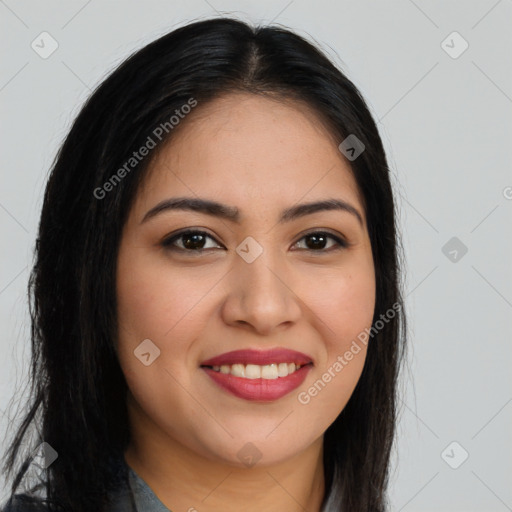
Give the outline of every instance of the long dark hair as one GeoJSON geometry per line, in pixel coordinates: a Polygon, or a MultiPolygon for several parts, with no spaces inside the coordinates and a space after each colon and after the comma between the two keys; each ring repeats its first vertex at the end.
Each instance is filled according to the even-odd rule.
{"type": "Polygon", "coordinates": [[[11,479],[14,494],[27,468],[28,458],[15,468],[31,426],[36,425],[37,443],[46,442],[60,455],[46,470],[45,492],[53,510],[84,512],[104,510],[107,493],[118,484],[110,462],[125,452],[130,436],[125,400],[127,385],[113,346],[117,335],[115,270],[122,229],[137,190],[152,158],[143,159],[131,168],[125,165],[158,126],[166,126],[157,142],[162,145],[175,133],[168,120],[193,98],[198,108],[219,96],[239,91],[307,102],[339,143],[352,133],[366,146],[364,152],[350,164],[363,199],[375,266],[376,284],[375,322],[395,304],[396,316],[379,328],[369,344],[362,375],[346,407],[324,434],[325,503],[334,503],[334,509],[355,512],[386,511],[386,491],[397,417],[397,379],[404,356],[406,324],[402,305],[400,259],[395,206],[385,152],[371,113],[355,85],[315,46],[293,32],[277,26],[255,28],[235,19],[217,18],[188,24],[175,30],[142,48],[125,61],[95,90],[81,110],[56,157],[45,192],[35,252],[35,263],[28,283],[32,347],[30,400],[21,423],[4,457],[4,471],[11,479]],[[112,178],[123,167],[122,180],[112,178]]]}

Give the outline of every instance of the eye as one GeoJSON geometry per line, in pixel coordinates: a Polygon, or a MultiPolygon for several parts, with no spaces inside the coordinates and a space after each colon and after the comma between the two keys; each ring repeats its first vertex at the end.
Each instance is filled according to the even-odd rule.
{"type": "Polygon", "coordinates": [[[346,248],[350,245],[346,240],[329,232],[321,231],[314,232],[311,232],[303,236],[295,245],[299,244],[303,240],[307,241],[305,250],[312,252],[330,252],[339,249],[346,248]],[[334,240],[334,244],[327,249],[324,247],[328,239],[334,240]]]}
{"type": "MultiPolygon", "coordinates": [[[[206,243],[208,239],[212,240],[216,243],[216,247],[224,248],[217,243],[213,237],[206,232],[198,230],[188,230],[175,234],[170,237],[163,240],[161,244],[165,249],[173,251],[190,252],[200,253],[208,249],[215,248],[214,246],[208,247],[206,243]]],[[[350,245],[346,240],[331,233],[323,231],[311,232],[303,236],[295,245],[296,247],[302,240],[306,240],[306,246],[303,250],[314,252],[328,252],[339,249],[346,248],[350,245]],[[326,249],[325,245],[329,239],[335,243],[326,249]]]]}
{"type": "Polygon", "coordinates": [[[204,250],[212,248],[205,246],[205,242],[207,239],[214,240],[208,233],[198,230],[188,230],[174,235],[164,240],[161,244],[163,247],[169,250],[193,252],[201,252],[204,250]],[[181,246],[176,244],[177,240],[183,242],[181,246]]]}

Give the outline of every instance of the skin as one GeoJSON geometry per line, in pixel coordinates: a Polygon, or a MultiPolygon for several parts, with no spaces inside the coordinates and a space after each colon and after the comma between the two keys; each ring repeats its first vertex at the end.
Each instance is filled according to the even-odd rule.
{"type": "MultiPolygon", "coordinates": [[[[375,279],[373,258],[362,200],[348,163],[331,135],[308,106],[295,102],[285,102],[238,92],[196,107],[155,160],[135,200],[122,235],[117,273],[119,331],[118,344],[119,359],[129,387],[127,402],[133,438],[124,456],[128,464],[147,482],[165,506],[174,511],[319,511],[324,492],[323,434],[344,408],[359,379],[366,355],[365,345],[307,404],[299,403],[298,394],[309,389],[347,351],[360,332],[371,326],[375,303],[375,279]],[[302,386],[273,402],[252,402],[234,396],[217,386],[200,367],[201,361],[238,348],[290,348],[308,354],[315,363],[302,386]],[[162,200],[181,196],[209,198],[241,209],[240,224],[201,213],[186,211],[165,211],[143,222],[144,214],[162,200]],[[281,225],[276,222],[282,210],[296,204],[332,198],[345,200],[361,212],[362,226],[353,214],[337,210],[317,212],[281,225]],[[184,227],[208,231],[203,253],[173,251],[160,245],[163,240],[184,227]],[[249,265],[234,249],[249,235],[263,247],[263,253],[249,265]],[[133,352],[144,339],[150,339],[160,350],[160,356],[145,367],[133,352]],[[339,248],[331,237],[318,245],[304,234],[324,229],[349,241],[349,248],[339,248]],[[249,468],[236,454],[249,441],[261,454],[261,459],[249,468]]],[[[187,243],[186,237],[174,242],[181,248],[187,243]]]]}

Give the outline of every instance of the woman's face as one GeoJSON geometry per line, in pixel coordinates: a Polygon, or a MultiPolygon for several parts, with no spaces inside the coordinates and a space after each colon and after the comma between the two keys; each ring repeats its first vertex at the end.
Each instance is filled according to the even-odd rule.
{"type": "Polygon", "coordinates": [[[298,103],[285,104],[249,94],[232,94],[197,108],[152,164],[151,171],[137,196],[122,235],[117,272],[119,329],[118,348],[120,362],[129,387],[128,404],[132,421],[150,425],[154,435],[178,444],[200,456],[238,466],[246,465],[250,458],[264,466],[288,459],[315,443],[344,408],[360,376],[367,349],[356,337],[372,324],[375,301],[375,274],[363,203],[348,164],[312,110],[298,103]],[[184,208],[165,208],[161,203],[179,198],[213,201],[239,213],[237,218],[228,218],[219,207],[194,211],[184,208]],[[348,209],[300,209],[298,215],[282,214],[304,204],[331,200],[349,204],[348,209]],[[182,236],[186,229],[203,232],[182,236]],[[223,360],[208,361],[224,354],[223,360]]]}

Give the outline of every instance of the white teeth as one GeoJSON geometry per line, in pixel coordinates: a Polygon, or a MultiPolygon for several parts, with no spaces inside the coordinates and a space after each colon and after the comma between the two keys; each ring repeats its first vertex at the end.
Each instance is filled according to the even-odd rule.
{"type": "Polygon", "coordinates": [[[286,363],[279,363],[278,368],[278,376],[281,377],[286,377],[289,373],[288,368],[288,364],[286,363]]]}
{"type": "Polygon", "coordinates": [[[276,379],[280,377],[285,377],[293,373],[301,367],[301,366],[294,363],[273,363],[268,365],[240,364],[213,366],[213,370],[225,374],[231,374],[235,376],[250,379],[258,379],[260,378],[270,380],[276,379]]]}
{"type": "Polygon", "coordinates": [[[275,364],[269,364],[271,365],[266,365],[262,367],[261,374],[262,374],[262,378],[269,379],[277,379],[278,377],[278,372],[277,365],[275,364]]]}
{"type": "Polygon", "coordinates": [[[252,364],[248,364],[245,368],[245,377],[249,379],[254,379],[261,378],[261,367],[257,365],[252,364]]]}
{"type": "Polygon", "coordinates": [[[231,374],[238,377],[245,377],[245,366],[242,364],[233,364],[231,367],[231,374]]]}

